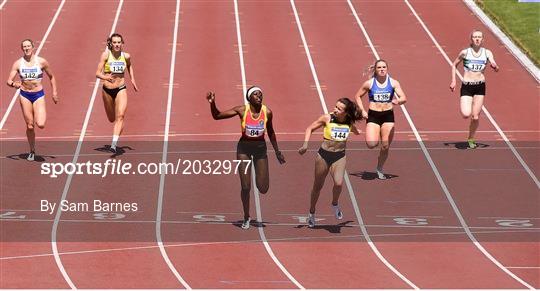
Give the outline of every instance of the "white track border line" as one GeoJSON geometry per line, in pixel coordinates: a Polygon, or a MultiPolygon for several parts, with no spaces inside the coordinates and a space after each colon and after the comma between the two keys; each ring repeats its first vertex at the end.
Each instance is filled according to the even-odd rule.
{"type": "MultiPolygon", "coordinates": [[[[302,290],[305,290],[305,287],[298,282],[283,265],[276,256],[266,238],[262,225],[258,225],[257,228],[262,242],[268,254],[286,277],[297,287],[302,290]]],[[[237,42],[240,62],[242,82],[243,100],[247,90],[247,86],[245,69],[243,55],[243,45],[241,36],[239,15],[238,4],[237,0],[234,0],[235,19],[237,36],[237,42]]],[[[252,185],[254,192],[256,209],[257,217],[257,221],[262,224],[262,212],[261,210],[259,192],[256,185],[255,176],[254,165],[251,165],[252,185]]]]}
{"type": "MultiPolygon", "coordinates": [[[[38,56],[42,49],[60,13],[65,3],[65,0],[62,0],[59,5],[54,16],[45,33],[35,53],[36,56],[38,56]]],[[[20,91],[20,89],[17,89],[12,98],[5,113],[0,122],[0,130],[2,129],[5,124],[10,113],[16,101],[20,91]]],[[[7,1],[7,0],[2,3],[2,7],[7,1]]]]}
{"type": "MultiPolygon", "coordinates": [[[[348,173],[346,170],[344,174],[345,181],[357,219],[359,223],[361,231],[371,249],[383,264],[410,287],[417,290],[420,289],[396,269],[379,251],[375,244],[373,243],[365,226],[358,206],[353,188],[348,177],[348,173]]],[[[306,38],[304,34],[300,19],[295,4],[294,0],[290,0],[290,4],[291,4],[298,30],[302,40],[306,55],[308,59],[313,79],[316,85],[318,94],[324,113],[328,114],[327,106],[325,100],[314,65],[306,38]]]]}
{"type": "MultiPolygon", "coordinates": [[[[72,289],[76,289],[76,287],[70,278],[62,263],[58,250],[57,241],[57,231],[62,212],[60,207],[56,212],[51,233],[51,245],[55,260],[56,263],[63,277],[70,287],[72,289]]],[[[98,88],[100,83],[100,79],[96,78],[94,87],[88,107],[83,125],[73,159],[71,163],[76,163],[78,159],[89,121],[93,108],[98,88]]],[[[67,196],[73,176],[74,175],[68,175],[60,201],[65,200],[67,196]]],[[[123,3],[123,0],[120,0],[118,4],[114,21],[111,30],[111,35],[115,30],[123,3]]]]}
{"type": "Polygon", "coordinates": [[[492,31],[506,47],[511,53],[529,72],[536,80],[540,84],[540,72],[539,68],[535,66],[533,62],[519,49],[504,32],[500,30],[496,24],[479,8],[473,0],[462,0],[474,14],[492,31]]]}
{"type": "MultiPolygon", "coordinates": [[[[441,188],[444,192],[454,212],[467,235],[473,243],[490,261],[500,268],[500,269],[526,287],[534,290],[534,288],[512,273],[493,257],[475,238],[460,211],[437,168],[424,144],[422,139],[415,126],[409,114],[404,105],[400,105],[401,108],[410,126],[414,133],[419,144],[439,183],[441,188]]],[[[362,24],[350,0],[347,0],[352,11],[366,39],[370,38],[362,24]]],[[[377,59],[380,58],[375,48],[370,42],[371,49],[377,59]]],[[[422,25],[427,29],[417,15],[408,2],[404,0],[414,13],[422,25]]]]}
{"type": "MultiPolygon", "coordinates": [[[[162,157],[162,162],[166,164],[167,160],[169,134],[173,93],[174,74],[175,70],[176,56],[178,38],[178,34],[180,7],[180,0],[176,0],[175,18],[173,39],[171,56],[167,103],[167,108],[165,124],[162,157]]],[[[165,173],[160,174],[160,180],[158,194],[158,201],[156,217],[156,237],[160,252],[163,258],[170,270],[181,284],[182,284],[185,289],[191,290],[192,289],[179,273],[171,261],[164,247],[161,232],[161,227],[163,207],[163,202],[165,178],[165,173]]]]}
{"type": "MultiPolygon", "coordinates": [[[[515,148],[506,135],[499,126],[489,112],[485,106],[482,106],[482,110],[505,142],[523,167],[527,172],[532,179],[536,185],[540,190],[540,183],[538,179],[530,169],[515,148]]],[[[445,51],[442,49],[440,45],[412,6],[407,0],[403,0],[407,5],[425,31],[436,46],[449,65],[452,66],[452,62],[449,58],[445,51]]],[[[463,79],[462,75],[458,71],[457,74],[462,81],[463,79]]]]}
{"type": "Polygon", "coordinates": [[[0,10],[3,10],[4,7],[7,2],[7,0],[4,0],[0,5],[0,10]]]}

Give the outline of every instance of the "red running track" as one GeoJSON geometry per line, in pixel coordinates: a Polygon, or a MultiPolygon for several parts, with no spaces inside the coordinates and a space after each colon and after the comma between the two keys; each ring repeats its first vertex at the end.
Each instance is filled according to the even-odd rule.
{"type": "MultiPolygon", "coordinates": [[[[271,183],[269,194],[261,196],[262,227],[276,260],[287,270],[289,277],[275,264],[262,243],[257,224],[246,232],[237,227],[241,214],[238,177],[234,175],[165,175],[163,196],[162,237],[171,265],[167,265],[155,242],[160,179],[158,175],[130,175],[101,178],[90,175],[74,176],[67,193],[67,200],[91,203],[93,199],[118,202],[137,202],[138,212],[62,213],[58,231],[59,258],[70,279],[77,288],[183,288],[170,269],[176,271],[192,288],[297,288],[292,279],[305,288],[406,288],[410,287],[384,264],[367,244],[352,205],[357,204],[373,244],[397,271],[420,288],[524,288],[485,257],[465,235],[454,211],[420,148],[402,112],[396,108],[397,138],[385,169],[395,177],[386,181],[372,180],[377,152],[365,150],[362,134],[349,144],[348,168],[353,196],[345,188],[340,201],[345,213],[344,222],[336,225],[329,208],[330,180],[323,190],[317,210],[320,228],[308,229],[304,226],[318,135],[313,135],[312,151],[301,157],[296,152],[306,126],[324,112],[291,5],[289,1],[256,2],[239,1],[239,17],[247,85],[258,84],[264,89],[265,102],[275,113],[274,125],[288,162],[279,166],[271,149],[269,155],[271,183]]],[[[464,138],[466,125],[459,116],[457,94],[448,92],[449,67],[404,2],[354,1],[353,5],[381,57],[389,61],[391,75],[400,80],[411,101],[405,105],[460,213],[482,245],[502,264],[529,284],[538,288],[537,188],[486,118],[482,119],[479,140],[489,146],[475,151],[460,151],[453,146],[464,138]],[[385,10],[385,25],[381,25],[380,11],[385,10]],[[425,72],[430,82],[418,82],[425,72]]],[[[167,160],[234,159],[239,120],[212,121],[204,95],[209,89],[216,91],[218,107],[223,110],[242,103],[242,78],[233,1],[215,2],[182,1],[174,76],[167,160]]],[[[2,288],[68,288],[52,257],[50,239],[53,215],[38,212],[40,199],[58,202],[66,182],[65,176],[53,179],[39,174],[39,166],[21,160],[25,148],[24,128],[17,104],[2,131],[2,180],[2,213],[1,267],[2,288]],[[27,185],[19,176],[26,175],[39,189],[27,185]]],[[[46,161],[70,162],[77,146],[74,142],[80,133],[95,82],[94,71],[115,14],[118,2],[90,4],[67,2],[41,54],[50,61],[60,81],[61,104],[48,104],[48,125],[38,136],[58,137],[47,143],[43,138],[38,143],[46,161]],[[75,60],[77,70],[62,65],[66,59],[75,60]],[[81,37],[80,26],[95,27],[81,37]],[[65,50],[74,43],[77,50],[65,50]]],[[[132,54],[140,92],[135,93],[128,82],[129,105],[125,130],[120,144],[126,151],[118,160],[135,163],[161,162],[167,107],[175,1],[153,3],[126,1],[122,7],[117,30],[126,37],[126,50],[132,54]]],[[[338,2],[297,1],[296,5],[327,108],[342,96],[352,97],[365,77],[361,71],[375,59],[346,1],[338,2]]],[[[488,71],[488,95],[486,105],[499,125],[508,135],[534,173],[538,173],[538,105],[512,111],[507,84],[523,83],[515,93],[537,103],[533,95],[537,85],[486,29],[487,44],[503,69],[497,74],[488,71]]],[[[483,27],[461,2],[445,2],[437,10],[423,0],[411,3],[452,60],[466,42],[472,27],[483,27]],[[463,19],[448,30],[448,19],[463,19]]],[[[112,126],[107,122],[98,91],[78,161],[104,162],[109,156],[97,150],[108,142],[112,126]]],[[[31,38],[40,39],[58,2],[33,11],[31,38]]],[[[2,73],[18,55],[18,37],[3,30],[2,44],[13,42],[13,51],[2,49],[2,73]]],[[[25,7],[10,0],[0,14],[4,23],[13,26],[25,7]]],[[[13,92],[2,86],[1,106],[3,115],[13,92]]],[[[252,218],[257,206],[252,198],[252,218]]]]}

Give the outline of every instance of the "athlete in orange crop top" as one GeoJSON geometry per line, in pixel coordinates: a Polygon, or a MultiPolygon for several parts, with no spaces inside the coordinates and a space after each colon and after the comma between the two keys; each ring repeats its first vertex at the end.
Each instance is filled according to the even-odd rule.
{"type": "MultiPolygon", "coordinates": [[[[262,90],[258,87],[253,86],[248,89],[246,93],[246,98],[249,103],[244,105],[237,106],[225,111],[219,111],[215,103],[215,92],[208,92],[206,97],[210,105],[212,116],[215,120],[231,118],[235,116],[239,116],[241,123],[241,137],[237,146],[237,160],[248,160],[252,159],[255,167],[255,178],[257,188],[261,194],[267,193],[269,186],[269,179],[267,149],[264,136],[267,133],[277,156],[276,157],[280,164],[285,163],[285,159],[279,149],[275,133],[272,124],[273,113],[269,108],[262,104],[263,95],[262,90]]],[[[240,163],[238,170],[240,176],[241,186],[241,198],[243,206],[244,218],[241,227],[244,229],[248,229],[250,225],[250,198],[249,194],[251,189],[251,172],[246,163],[240,163]]]]}

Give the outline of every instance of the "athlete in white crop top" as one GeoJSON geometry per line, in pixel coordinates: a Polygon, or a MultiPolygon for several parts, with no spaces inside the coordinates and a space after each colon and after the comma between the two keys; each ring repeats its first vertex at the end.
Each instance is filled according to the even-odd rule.
{"type": "Polygon", "coordinates": [[[26,160],[33,161],[35,158],[35,134],[34,127],[44,128],[46,120],[46,111],[42,81],[43,71],[47,74],[50,80],[52,89],[52,97],[55,104],[59,101],[57,90],[56,79],[51,70],[48,62],[43,58],[36,55],[33,40],[26,39],[21,42],[21,48],[23,52],[23,57],[15,61],[12,66],[7,82],[7,85],[14,88],[20,89],[19,96],[19,100],[27,127],[26,132],[30,150],[26,160]],[[20,81],[14,80],[18,74],[20,81]]]}
{"type": "Polygon", "coordinates": [[[471,42],[470,47],[463,49],[453,63],[450,90],[454,92],[456,84],[456,68],[459,63],[463,61],[464,70],[462,84],[460,92],[460,108],[462,116],[466,119],[471,118],[467,143],[469,148],[473,149],[477,147],[474,137],[479,124],[479,115],[482,108],[486,90],[485,77],[483,73],[488,62],[495,72],[499,72],[499,67],[495,61],[492,52],[482,46],[483,40],[483,33],[478,30],[474,30],[471,34],[471,42]]]}

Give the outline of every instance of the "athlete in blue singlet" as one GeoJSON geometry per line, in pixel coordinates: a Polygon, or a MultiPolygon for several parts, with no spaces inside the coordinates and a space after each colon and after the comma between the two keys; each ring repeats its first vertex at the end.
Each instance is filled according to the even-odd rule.
{"type": "Polygon", "coordinates": [[[463,61],[464,71],[460,93],[461,97],[460,102],[461,115],[466,119],[471,118],[469,129],[469,133],[467,141],[469,148],[473,149],[477,147],[475,140],[475,134],[479,124],[479,116],[482,108],[486,90],[485,77],[483,73],[488,62],[493,69],[498,73],[499,67],[495,62],[492,52],[487,49],[482,47],[483,35],[482,31],[474,30],[471,34],[471,43],[469,47],[461,51],[455,60],[452,67],[452,77],[450,87],[452,93],[455,89],[456,83],[456,66],[463,61]]]}
{"type": "Polygon", "coordinates": [[[26,39],[21,42],[21,48],[23,52],[23,57],[13,63],[7,82],[8,86],[20,89],[20,95],[19,99],[25,121],[27,126],[26,133],[30,149],[27,160],[32,161],[35,159],[35,134],[34,127],[44,128],[46,120],[46,109],[44,97],[45,95],[42,84],[43,71],[47,74],[50,80],[52,89],[52,97],[55,104],[59,101],[57,90],[56,79],[50,68],[49,63],[43,58],[35,55],[35,49],[33,41],[29,39],[26,39]],[[14,81],[16,75],[19,75],[20,81],[14,81]]]}
{"type": "Polygon", "coordinates": [[[364,82],[362,86],[356,94],[355,99],[362,112],[362,116],[367,119],[366,130],[366,145],[371,149],[381,145],[376,171],[377,175],[379,179],[387,179],[383,172],[383,166],[388,157],[389,148],[393,138],[394,130],[394,118],[393,105],[400,105],[406,102],[407,98],[398,81],[390,77],[387,72],[387,62],[383,60],[377,60],[374,65],[369,68],[374,70],[373,77],[364,82]],[[364,109],[361,98],[367,93],[369,97],[369,112],[364,109]]]}

